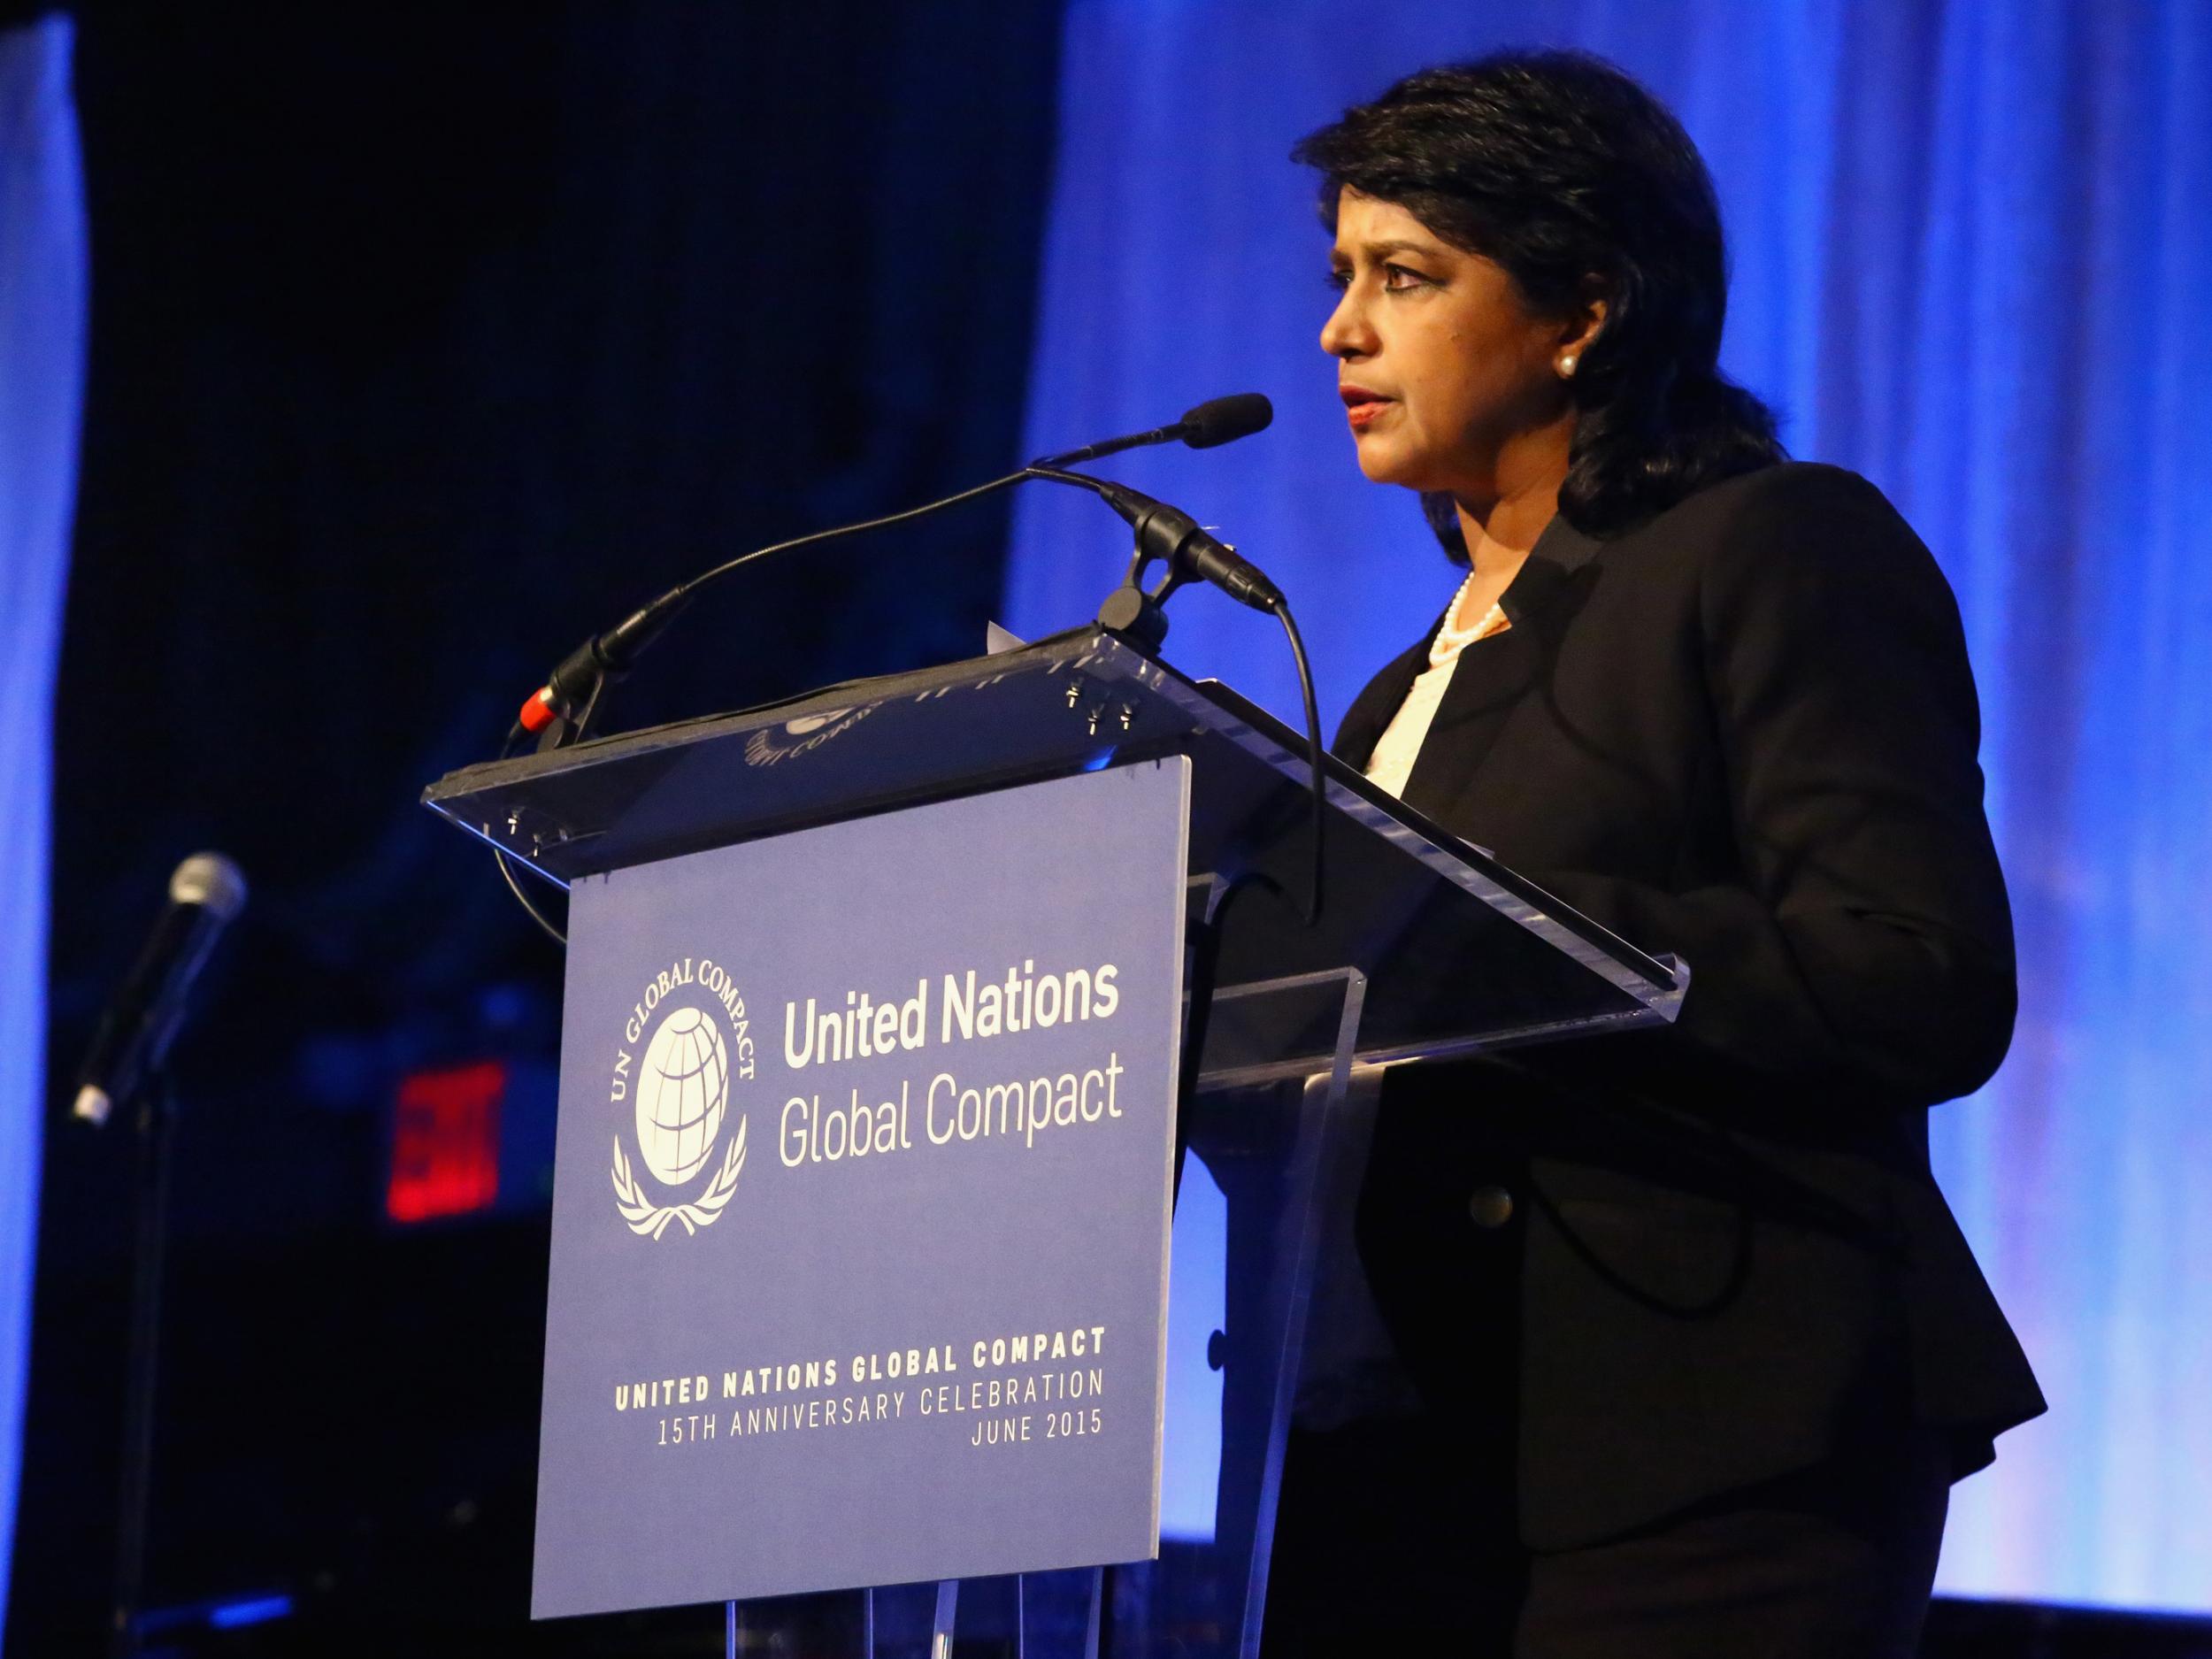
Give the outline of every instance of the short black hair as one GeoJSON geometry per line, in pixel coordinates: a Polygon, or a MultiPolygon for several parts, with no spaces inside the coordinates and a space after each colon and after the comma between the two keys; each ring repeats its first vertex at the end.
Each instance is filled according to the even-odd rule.
{"type": "MultiPolygon", "coordinates": [[[[1605,322],[1567,384],[1578,419],[1559,510],[1573,527],[1593,535],[1617,534],[1709,483],[1784,459],[1770,408],[1717,370],[1728,280],[1719,212],[1711,179],[1692,141],[1666,107],[1621,69],[1587,53],[1508,52],[1418,72],[1297,143],[1291,157],[1322,172],[1321,216],[1332,230],[1344,188],[1403,207],[1442,240],[1501,265],[1536,311],[1569,313],[1597,287],[1608,302],[1605,322]]],[[[1432,521],[1448,549],[1466,557],[1448,497],[1424,498],[1432,521]]]]}

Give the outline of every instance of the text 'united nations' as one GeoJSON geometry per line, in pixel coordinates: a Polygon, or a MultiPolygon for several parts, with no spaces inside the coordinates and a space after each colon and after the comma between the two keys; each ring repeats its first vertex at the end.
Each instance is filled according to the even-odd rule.
{"type": "MultiPolygon", "coordinates": [[[[1033,960],[1025,959],[1019,968],[1009,968],[1002,980],[979,981],[977,972],[942,975],[942,999],[937,1040],[940,1045],[1113,1017],[1120,1002],[1116,964],[1038,975],[1033,960]]],[[[787,1002],[784,1051],[787,1064],[794,1070],[926,1047],[930,1038],[930,985],[924,978],[904,1002],[876,999],[864,990],[848,990],[843,1009],[821,1010],[817,998],[808,997],[803,1015],[796,1002],[787,1002]]]]}

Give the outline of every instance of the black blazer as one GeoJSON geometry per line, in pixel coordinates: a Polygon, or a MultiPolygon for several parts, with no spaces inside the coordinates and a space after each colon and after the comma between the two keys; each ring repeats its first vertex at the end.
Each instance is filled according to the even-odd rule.
{"type": "MultiPolygon", "coordinates": [[[[1641,948],[1684,957],[1694,976],[1675,1027],[1390,1074],[1360,1214],[1360,1248],[1398,1345],[1438,1405],[1502,1348],[1514,1355],[1522,1536],[1539,1549],[1592,1542],[1726,1490],[1800,1469],[1902,1422],[1949,1430],[1961,1474],[1988,1461],[1993,1435],[2044,1409],[2031,1371],[1928,1171],[1926,1109],[1985,1082],[2009,1044],[2016,987],[2008,904],[1983,812],[1978,707],[1953,594],[1924,546],[1872,485],[1835,467],[1785,464],[1710,487],[1632,531],[1600,542],[1555,519],[1502,598],[1512,628],[1465,649],[1409,780],[1406,802],[1641,948]]],[[[1425,634],[1364,688],[1342,725],[1336,752],[1362,766],[1425,662],[1425,634]]]]}

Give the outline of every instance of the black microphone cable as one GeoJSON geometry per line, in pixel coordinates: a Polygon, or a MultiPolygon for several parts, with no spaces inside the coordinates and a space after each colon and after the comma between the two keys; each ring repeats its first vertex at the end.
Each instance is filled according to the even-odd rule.
{"type": "MultiPolygon", "coordinates": [[[[513,861],[503,849],[494,845],[492,852],[503,879],[511,894],[539,929],[565,950],[567,942],[565,932],[552,922],[526,894],[518,881],[513,870],[513,861]]],[[[498,754],[498,760],[508,759],[524,733],[518,725],[510,732],[498,754]]],[[[588,719],[591,707],[598,700],[595,688],[580,719],[588,719]]]]}
{"type": "Polygon", "coordinates": [[[1286,601],[1278,593],[1270,609],[1280,622],[1293,653],[1299,680],[1308,743],[1311,799],[1312,831],[1311,864],[1305,918],[1309,927],[1318,924],[1324,906],[1324,839],[1326,813],[1324,749],[1316,692],[1305,647],[1286,601]]]}

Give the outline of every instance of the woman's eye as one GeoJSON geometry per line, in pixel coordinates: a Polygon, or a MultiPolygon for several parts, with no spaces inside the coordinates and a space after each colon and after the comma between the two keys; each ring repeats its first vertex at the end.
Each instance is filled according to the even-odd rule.
{"type": "Polygon", "coordinates": [[[1349,288],[1352,279],[1352,273],[1347,268],[1333,268],[1325,274],[1325,281],[1331,289],[1340,292],[1349,288]]]}
{"type": "Polygon", "coordinates": [[[1386,291],[1400,291],[1427,285],[1430,280],[1419,272],[1398,265],[1386,265],[1384,268],[1383,288],[1386,291]]]}

